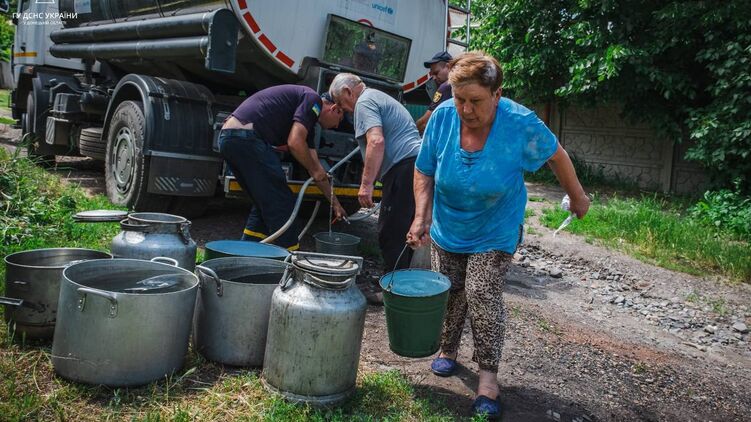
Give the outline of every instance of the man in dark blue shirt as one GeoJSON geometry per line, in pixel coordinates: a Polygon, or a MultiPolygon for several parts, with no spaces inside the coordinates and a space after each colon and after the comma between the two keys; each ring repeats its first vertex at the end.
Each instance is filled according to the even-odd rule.
{"type": "MultiPolygon", "coordinates": [[[[242,238],[246,240],[260,241],[281,228],[289,218],[294,208],[295,198],[287,185],[286,176],[279,157],[279,151],[288,151],[308,171],[323,194],[333,202],[337,220],[347,215],[333,194],[326,172],[320,164],[314,144],[315,124],[320,124],[322,128],[327,129],[338,126],[343,117],[342,110],[325,94],[321,97],[311,88],[298,85],[281,85],[259,91],[244,101],[225,122],[220,133],[220,152],[245,192],[250,196],[253,203],[242,238]]],[[[292,250],[298,249],[299,224],[294,224],[272,243],[292,250]]]]}
{"type": "Polygon", "coordinates": [[[424,62],[424,67],[430,69],[429,74],[434,80],[438,87],[425,114],[416,121],[416,125],[421,136],[424,131],[430,116],[437,106],[448,99],[452,98],[452,90],[451,86],[448,82],[448,72],[449,74],[448,62],[452,60],[452,56],[447,51],[443,51],[435,54],[430,60],[424,62]]]}

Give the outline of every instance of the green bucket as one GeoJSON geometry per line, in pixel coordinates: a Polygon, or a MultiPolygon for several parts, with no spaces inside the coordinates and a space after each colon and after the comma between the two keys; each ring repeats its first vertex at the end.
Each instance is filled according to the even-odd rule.
{"type": "Polygon", "coordinates": [[[398,355],[406,357],[427,357],[437,352],[440,344],[440,336],[447,306],[449,290],[451,284],[448,278],[440,273],[421,269],[407,269],[392,272],[382,276],[379,282],[383,290],[383,295],[390,349],[398,355]]]}

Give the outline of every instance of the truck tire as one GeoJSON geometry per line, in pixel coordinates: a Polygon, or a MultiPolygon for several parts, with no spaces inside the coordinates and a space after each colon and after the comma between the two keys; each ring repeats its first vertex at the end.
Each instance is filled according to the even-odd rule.
{"type": "Polygon", "coordinates": [[[106,147],[107,143],[102,139],[102,128],[92,127],[94,128],[86,128],[81,130],[79,137],[79,150],[80,154],[100,161],[105,161],[106,155],[106,147]]]}
{"type": "Polygon", "coordinates": [[[108,197],[113,204],[123,206],[136,211],[166,212],[173,197],[147,193],[149,168],[149,160],[143,153],[143,148],[145,143],[146,125],[142,101],[124,101],[117,106],[110,122],[106,148],[105,175],[106,190],[108,197]]]}
{"type": "Polygon", "coordinates": [[[28,93],[27,100],[26,113],[23,114],[22,123],[22,139],[26,146],[27,154],[27,158],[44,167],[50,167],[55,165],[55,155],[37,154],[38,142],[43,142],[42,138],[33,131],[34,124],[33,124],[36,114],[36,102],[33,89],[28,93]]]}
{"type": "Polygon", "coordinates": [[[168,213],[184,217],[190,219],[203,216],[206,212],[211,198],[201,197],[172,197],[168,213]]]}

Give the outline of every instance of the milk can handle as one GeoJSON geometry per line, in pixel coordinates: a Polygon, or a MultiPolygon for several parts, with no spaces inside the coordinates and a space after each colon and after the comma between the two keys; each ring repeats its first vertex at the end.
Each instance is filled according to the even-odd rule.
{"type": "Polygon", "coordinates": [[[394,274],[403,255],[406,251],[409,246],[410,245],[405,243],[405,245],[398,257],[393,268],[391,273],[390,274],[389,282],[386,287],[385,290],[391,292],[392,284],[393,284],[394,274]]]}
{"type": "Polygon", "coordinates": [[[151,262],[162,263],[170,265],[177,267],[180,263],[178,261],[172,258],[166,257],[155,257],[150,260],[151,262]]]}
{"type": "Polygon", "coordinates": [[[284,291],[289,288],[294,277],[289,275],[289,271],[292,266],[291,262],[292,255],[289,255],[284,259],[285,269],[281,279],[279,283],[281,290],[284,291]]]}
{"type": "Polygon", "coordinates": [[[182,240],[185,245],[191,244],[189,243],[192,241],[189,230],[191,226],[191,221],[187,221],[180,224],[180,229],[179,233],[182,240]]]}
{"type": "Polygon", "coordinates": [[[223,296],[223,285],[220,278],[218,276],[215,271],[210,268],[201,265],[197,265],[195,268],[198,275],[202,282],[202,286],[206,276],[211,277],[214,281],[216,285],[216,292],[217,296],[223,296]]]}

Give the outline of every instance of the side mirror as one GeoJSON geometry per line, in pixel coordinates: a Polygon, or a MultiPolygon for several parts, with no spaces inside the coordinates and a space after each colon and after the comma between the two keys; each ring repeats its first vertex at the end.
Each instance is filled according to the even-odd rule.
{"type": "MultiPolygon", "coordinates": [[[[10,10],[10,6],[8,0],[0,0],[0,12],[2,13],[6,13],[10,10]]],[[[18,21],[16,20],[18,19],[14,18],[15,21],[18,21]]]]}

